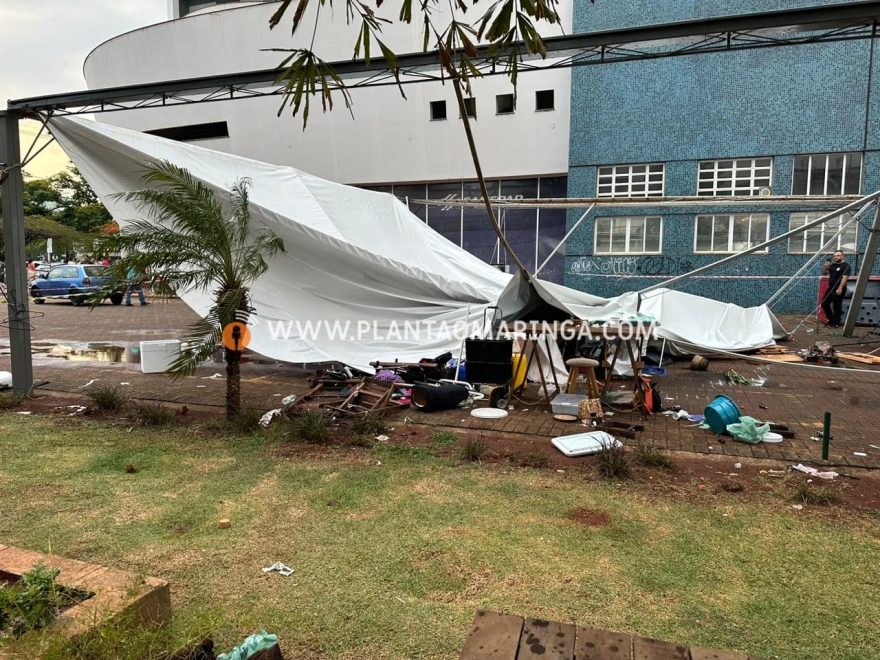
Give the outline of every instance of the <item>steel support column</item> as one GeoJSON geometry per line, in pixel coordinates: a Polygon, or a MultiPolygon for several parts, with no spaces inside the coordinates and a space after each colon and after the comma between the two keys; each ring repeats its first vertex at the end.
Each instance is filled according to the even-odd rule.
{"type": "Polygon", "coordinates": [[[12,366],[13,390],[15,394],[28,395],[33,388],[33,373],[25,246],[25,234],[23,204],[23,179],[22,175],[19,132],[19,116],[13,113],[0,112],[0,170],[6,170],[5,174],[1,175],[0,198],[2,202],[7,294],[8,301],[7,310],[12,366]]]}
{"type": "Polygon", "coordinates": [[[852,337],[870,277],[873,270],[880,242],[880,205],[878,205],[874,220],[873,227],[868,241],[864,258],[862,262],[855,289],[845,321],[843,331],[844,337],[852,337]]]}

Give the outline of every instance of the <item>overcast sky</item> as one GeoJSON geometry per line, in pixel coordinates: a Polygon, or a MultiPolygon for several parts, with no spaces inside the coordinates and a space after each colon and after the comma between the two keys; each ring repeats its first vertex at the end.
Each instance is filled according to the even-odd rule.
{"type": "MultiPolygon", "coordinates": [[[[130,30],[167,19],[167,0],[0,0],[0,106],[5,108],[6,100],[86,89],[81,67],[87,55],[95,46],[112,37],[130,30]]],[[[28,173],[35,176],[47,176],[65,167],[66,158],[60,150],[53,147],[45,151],[27,167],[28,173]]],[[[26,151],[39,125],[27,121],[22,132],[22,150],[26,151]]]]}

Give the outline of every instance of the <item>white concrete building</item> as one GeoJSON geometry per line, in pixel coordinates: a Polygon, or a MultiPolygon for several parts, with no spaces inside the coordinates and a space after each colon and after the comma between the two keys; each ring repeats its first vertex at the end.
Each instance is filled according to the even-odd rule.
{"type": "MultiPolygon", "coordinates": [[[[102,114],[101,121],[159,134],[267,162],[291,165],[330,180],[387,190],[407,199],[477,197],[473,168],[453,90],[439,81],[405,85],[406,101],[394,85],[353,90],[351,114],[338,95],[332,112],[322,113],[319,99],[313,99],[308,126],[303,130],[301,118],[278,113],[282,102],[280,95],[102,114]]],[[[170,20],[120,35],[98,46],[88,57],[83,69],[90,89],[267,69],[277,67],[285,55],[265,49],[301,47],[312,32],[303,28],[292,38],[289,19],[272,31],[268,22],[279,2],[235,0],[167,0],[170,20]]],[[[475,136],[485,175],[492,180],[492,195],[557,197],[565,195],[568,165],[570,74],[568,69],[520,74],[513,108],[513,87],[504,75],[475,80],[473,94],[476,107],[475,136]]],[[[439,207],[415,208],[411,209],[445,236],[488,261],[504,264],[483,211],[439,207]]],[[[565,214],[561,211],[508,211],[505,218],[506,230],[515,249],[529,266],[542,262],[564,233],[565,214]]],[[[343,6],[322,13],[315,50],[329,62],[352,57],[356,26],[346,25],[343,6]]],[[[385,29],[386,42],[399,53],[421,51],[421,26],[393,25],[385,29]]],[[[562,280],[562,259],[554,260],[542,274],[550,279],[562,280]]],[[[571,3],[563,3],[565,32],[572,24],[571,3]]],[[[303,25],[312,25],[314,18],[306,17],[303,25]]]]}

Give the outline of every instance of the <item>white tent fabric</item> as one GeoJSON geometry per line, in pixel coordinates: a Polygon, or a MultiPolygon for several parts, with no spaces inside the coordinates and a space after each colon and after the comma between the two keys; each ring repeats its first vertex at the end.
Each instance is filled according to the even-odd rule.
{"type": "MultiPolygon", "coordinates": [[[[464,324],[478,329],[487,306],[498,304],[507,319],[515,315],[527,289],[548,303],[581,319],[594,320],[635,315],[639,299],[633,292],[609,300],[543,281],[530,288],[521,278],[500,272],[452,243],[426,225],[393,196],[326,181],[290,167],[277,166],[84,119],[63,117],[48,122],[53,134],[121,226],[140,215],[133,205],[113,195],[143,188],[142,175],[147,164],[165,159],[186,169],[225,200],[230,186],[241,177],[250,178],[253,223],[279,234],[287,251],[273,260],[267,273],[252,286],[252,303],[257,311],[251,330],[251,349],[268,357],[287,362],[339,361],[367,371],[372,360],[414,361],[450,350],[457,354],[464,324]]],[[[775,320],[766,306],[747,309],[673,291],[652,294],[640,311],[658,318],[661,336],[702,347],[741,351],[773,343],[775,320]]],[[[207,295],[189,290],[181,298],[198,313],[204,314],[211,304],[207,295]]]]}

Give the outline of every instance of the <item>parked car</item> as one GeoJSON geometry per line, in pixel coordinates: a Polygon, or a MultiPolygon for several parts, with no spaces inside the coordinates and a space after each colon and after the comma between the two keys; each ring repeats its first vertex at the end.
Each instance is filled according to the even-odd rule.
{"type": "Polygon", "coordinates": [[[106,274],[106,267],[101,265],[85,264],[78,265],[54,265],[45,276],[40,276],[31,283],[30,294],[36,304],[43,304],[47,298],[68,298],[73,305],[81,305],[91,296],[101,291],[108,291],[107,296],[114,305],[122,304],[124,292],[120,287],[112,288],[113,279],[106,274]]]}

